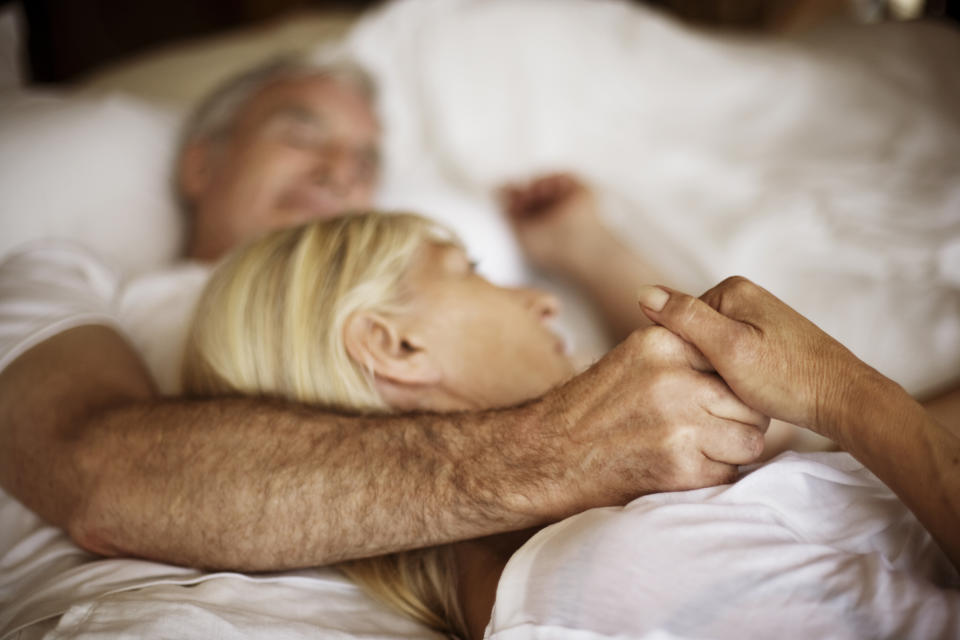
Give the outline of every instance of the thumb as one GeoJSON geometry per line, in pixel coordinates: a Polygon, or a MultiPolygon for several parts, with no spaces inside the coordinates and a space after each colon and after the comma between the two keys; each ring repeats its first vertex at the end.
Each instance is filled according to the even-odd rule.
{"type": "Polygon", "coordinates": [[[715,368],[722,363],[724,353],[729,345],[734,344],[736,336],[744,329],[740,323],[725,316],[698,298],[664,287],[643,285],[638,292],[639,303],[644,314],[652,321],[668,329],[697,348],[715,368]]]}

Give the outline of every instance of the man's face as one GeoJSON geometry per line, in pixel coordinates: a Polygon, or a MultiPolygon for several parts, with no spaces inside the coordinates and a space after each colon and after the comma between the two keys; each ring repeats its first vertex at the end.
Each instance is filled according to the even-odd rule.
{"type": "Polygon", "coordinates": [[[378,122],[367,100],[354,87],[320,76],[281,79],[265,87],[243,106],[230,129],[221,139],[188,145],[182,161],[180,179],[195,216],[189,255],[202,259],[214,259],[244,241],[271,230],[291,226],[370,205],[378,173],[378,122]]]}

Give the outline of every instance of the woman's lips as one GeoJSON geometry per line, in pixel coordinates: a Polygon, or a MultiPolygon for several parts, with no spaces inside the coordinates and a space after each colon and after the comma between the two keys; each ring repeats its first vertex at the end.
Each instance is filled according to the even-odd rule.
{"type": "Polygon", "coordinates": [[[549,331],[554,341],[554,348],[557,353],[565,357],[569,357],[571,352],[569,340],[566,339],[558,330],[550,329],[549,331]]]}
{"type": "Polygon", "coordinates": [[[562,326],[555,316],[543,319],[544,327],[554,342],[554,348],[557,353],[569,358],[571,351],[570,339],[566,336],[562,326]]]}

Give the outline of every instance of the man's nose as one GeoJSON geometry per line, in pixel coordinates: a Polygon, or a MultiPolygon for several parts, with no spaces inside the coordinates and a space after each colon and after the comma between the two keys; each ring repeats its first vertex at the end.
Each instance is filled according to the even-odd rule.
{"type": "Polygon", "coordinates": [[[315,179],[329,186],[339,195],[346,195],[357,184],[360,173],[360,165],[359,154],[341,145],[331,145],[318,154],[316,166],[314,173],[315,179]]]}

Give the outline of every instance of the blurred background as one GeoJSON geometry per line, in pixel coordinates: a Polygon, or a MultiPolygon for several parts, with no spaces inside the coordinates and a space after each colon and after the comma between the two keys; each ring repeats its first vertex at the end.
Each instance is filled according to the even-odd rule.
{"type": "MultiPolygon", "coordinates": [[[[500,184],[560,168],[584,177],[601,195],[604,222],[685,290],[699,291],[736,272],[765,285],[917,396],[929,397],[960,382],[960,0],[669,0],[493,1],[415,0],[388,6],[369,0],[0,0],[0,254],[35,238],[54,236],[84,242],[125,273],[140,273],[168,265],[180,255],[184,216],[170,188],[182,117],[224,78],[279,55],[328,53],[342,46],[377,82],[384,168],[377,206],[418,211],[448,224],[465,238],[484,275],[501,284],[527,283],[531,275],[492,194],[500,184]]],[[[583,363],[609,347],[589,307],[553,282],[537,282],[560,293],[583,363]]]]}
{"type": "MultiPolygon", "coordinates": [[[[15,83],[52,83],[75,82],[113,62],[163,45],[223,31],[276,21],[292,14],[322,10],[352,15],[381,3],[368,0],[137,0],[0,0],[0,64],[4,80],[0,88],[15,83]]],[[[694,24],[718,28],[785,33],[807,29],[824,22],[842,20],[869,22],[931,18],[960,21],[959,0],[645,0],[649,4],[694,24]]]]}

